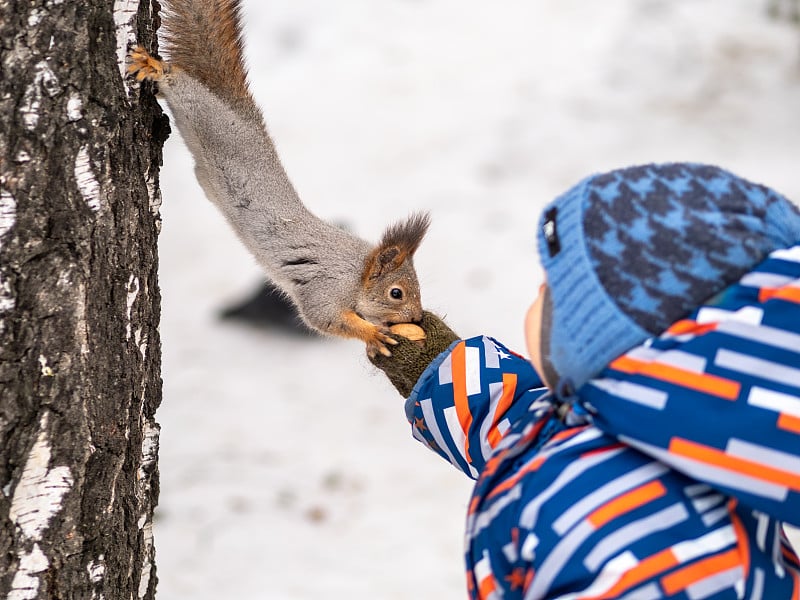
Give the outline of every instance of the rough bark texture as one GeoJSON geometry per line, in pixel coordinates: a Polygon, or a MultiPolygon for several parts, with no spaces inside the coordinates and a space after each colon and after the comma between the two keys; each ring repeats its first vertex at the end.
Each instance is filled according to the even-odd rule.
{"type": "Polygon", "coordinates": [[[137,41],[154,51],[156,0],[0,0],[0,490],[0,597],[16,600],[31,598],[154,598],[156,581],[151,521],[158,494],[157,448],[159,428],[153,416],[161,398],[159,320],[156,241],[159,228],[158,168],[168,125],[154,99],[122,76],[126,48],[137,41]]]}

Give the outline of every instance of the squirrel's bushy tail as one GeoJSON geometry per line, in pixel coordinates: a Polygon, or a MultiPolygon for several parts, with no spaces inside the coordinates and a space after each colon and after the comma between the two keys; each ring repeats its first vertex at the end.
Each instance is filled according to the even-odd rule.
{"type": "Polygon", "coordinates": [[[166,46],[166,52],[172,65],[183,70],[202,83],[217,95],[237,107],[250,111],[255,105],[248,87],[246,69],[244,65],[241,19],[241,0],[162,0],[162,38],[166,46]]]}

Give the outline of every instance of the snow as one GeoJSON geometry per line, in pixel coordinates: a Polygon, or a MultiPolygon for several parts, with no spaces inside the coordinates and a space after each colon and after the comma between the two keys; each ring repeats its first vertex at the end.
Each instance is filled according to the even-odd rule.
{"type": "MultiPolygon", "coordinates": [[[[764,3],[748,0],[610,0],[603,2],[509,0],[502,3],[426,0],[369,1],[275,0],[245,2],[246,38],[252,86],[289,173],[307,204],[322,217],[348,223],[359,235],[376,240],[387,223],[420,208],[432,211],[433,225],[416,258],[426,306],[441,313],[462,337],[487,333],[523,351],[522,320],[541,278],[533,246],[538,208],[589,173],[637,163],[672,160],[711,161],[800,200],[797,158],[800,147],[800,32],[787,23],[768,19],[764,3]]],[[[247,295],[260,277],[257,267],[194,181],[191,161],[176,134],[167,143],[164,164],[160,279],[163,297],[164,402],[159,410],[161,497],[154,524],[160,599],[464,598],[462,529],[472,483],[411,438],[400,397],[366,360],[358,342],[303,339],[218,321],[218,309],[247,295]]]]}

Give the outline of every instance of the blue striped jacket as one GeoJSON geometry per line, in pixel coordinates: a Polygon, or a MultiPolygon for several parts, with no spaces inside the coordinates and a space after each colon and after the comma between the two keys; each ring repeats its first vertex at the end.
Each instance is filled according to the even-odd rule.
{"type": "Polygon", "coordinates": [[[427,368],[407,401],[405,409],[415,437],[477,482],[467,514],[466,537],[467,586],[471,597],[485,599],[602,599],[800,599],[800,563],[784,532],[783,523],[800,526],[800,248],[776,251],[737,283],[661,335],[627,352],[570,398],[556,398],[545,389],[529,362],[488,336],[457,341],[427,368]]]}

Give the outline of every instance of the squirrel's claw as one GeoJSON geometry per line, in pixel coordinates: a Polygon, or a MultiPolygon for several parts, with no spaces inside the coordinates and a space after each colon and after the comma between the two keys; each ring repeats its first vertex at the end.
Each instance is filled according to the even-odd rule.
{"type": "Polygon", "coordinates": [[[390,357],[393,355],[386,345],[396,345],[400,342],[389,335],[388,336],[389,330],[376,327],[373,334],[369,340],[366,340],[368,357],[372,358],[379,353],[386,357],[390,357]]]}
{"type": "Polygon", "coordinates": [[[391,335],[391,331],[387,326],[377,325],[364,319],[352,310],[347,310],[342,313],[335,329],[328,329],[329,332],[343,337],[360,339],[366,343],[368,356],[372,359],[379,353],[386,357],[393,355],[386,345],[394,346],[400,342],[391,335]]]}
{"type": "Polygon", "coordinates": [[[136,80],[140,82],[146,79],[153,81],[157,81],[163,78],[165,74],[169,71],[168,65],[164,62],[154,58],[142,46],[138,46],[129,53],[127,71],[129,75],[135,76],[136,80]]]}

